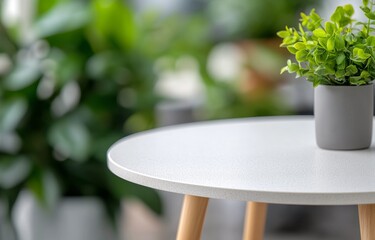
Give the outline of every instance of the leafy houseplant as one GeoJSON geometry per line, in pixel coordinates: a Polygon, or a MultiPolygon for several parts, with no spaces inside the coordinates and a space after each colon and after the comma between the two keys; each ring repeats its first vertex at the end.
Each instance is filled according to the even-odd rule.
{"type": "MultiPolygon", "coordinates": [[[[161,201],[156,191],[129,183],[117,178],[106,168],[106,152],[109,146],[124,135],[153,126],[153,109],[157,99],[153,92],[153,81],[152,60],[146,47],[137,40],[135,17],[125,1],[78,1],[74,0],[62,1],[38,0],[33,8],[35,17],[29,30],[35,38],[26,42],[18,26],[7,26],[0,20],[0,56],[9,60],[8,68],[0,70],[0,201],[4,206],[6,215],[11,216],[12,209],[21,191],[28,189],[42,205],[52,211],[64,197],[82,198],[95,197],[101,200],[112,217],[119,213],[119,207],[122,199],[128,197],[138,197],[157,213],[161,212],[161,201]],[[116,26],[112,25],[115,18],[116,26]]],[[[2,234],[4,225],[0,223],[0,234],[2,234]]]]}
{"type": "Polygon", "coordinates": [[[286,47],[295,57],[296,63],[289,60],[281,72],[296,73],[296,77],[304,77],[314,85],[315,89],[315,109],[317,142],[320,147],[331,149],[354,149],[367,148],[371,142],[373,106],[373,90],[372,81],[375,77],[375,38],[372,34],[374,30],[375,10],[373,1],[364,0],[361,9],[368,20],[364,22],[353,19],[354,9],[350,4],[337,7],[329,21],[323,23],[323,19],[313,10],[308,15],[301,13],[299,28],[289,28],[276,34],[283,39],[282,47],[286,47]]]}

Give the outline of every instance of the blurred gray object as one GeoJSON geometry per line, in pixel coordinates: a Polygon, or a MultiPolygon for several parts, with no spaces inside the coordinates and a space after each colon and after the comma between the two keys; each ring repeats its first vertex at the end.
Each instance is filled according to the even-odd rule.
{"type": "Polygon", "coordinates": [[[13,216],[15,227],[18,233],[19,240],[63,240],[67,239],[72,240],[114,240],[118,239],[116,235],[114,227],[111,225],[103,203],[97,197],[70,197],[64,198],[59,202],[57,206],[52,209],[48,209],[41,205],[30,193],[25,191],[20,194],[13,212],[13,216]]]}
{"type": "Polygon", "coordinates": [[[198,107],[198,105],[188,101],[164,101],[159,103],[156,107],[156,113],[155,111],[156,116],[157,126],[161,127],[163,126],[167,126],[184,123],[195,122],[195,112],[198,107]]]}

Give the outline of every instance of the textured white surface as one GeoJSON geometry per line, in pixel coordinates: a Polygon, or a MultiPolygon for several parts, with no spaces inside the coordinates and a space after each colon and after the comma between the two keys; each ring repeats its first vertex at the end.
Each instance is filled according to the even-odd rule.
{"type": "Polygon", "coordinates": [[[369,149],[354,151],[332,151],[319,149],[315,144],[314,122],[312,117],[264,117],[256,118],[196,123],[158,129],[127,137],[114,144],[108,151],[108,165],[111,171],[122,178],[135,183],[154,188],[178,193],[224,199],[247,200],[274,203],[316,205],[339,205],[369,203],[375,203],[375,148],[374,139],[369,149]]]}

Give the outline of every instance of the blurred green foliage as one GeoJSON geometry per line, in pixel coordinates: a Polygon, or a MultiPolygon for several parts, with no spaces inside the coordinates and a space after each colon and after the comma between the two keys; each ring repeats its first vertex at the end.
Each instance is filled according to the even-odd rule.
{"type": "Polygon", "coordinates": [[[265,38],[276,37],[275,33],[280,29],[290,25],[294,26],[296,18],[302,10],[306,10],[306,8],[317,7],[321,0],[276,0],[278,1],[270,0],[255,1],[239,0],[222,0],[220,1],[209,1],[208,8],[208,15],[214,27],[216,36],[221,39],[231,40],[232,39],[255,38],[265,38]]]}
{"type": "Polygon", "coordinates": [[[138,21],[126,2],[105,0],[83,1],[68,0],[62,1],[38,0],[36,4],[36,14],[31,26],[32,40],[26,43],[18,25],[8,29],[2,22],[0,26],[0,48],[1,56],[11,61],[11,67],[0,74],[0,197],[8,206],[10,210],[21,190],[28,189],[47,207],[53,207],[61,196],[97,196],[103,199],[113,217],[123,197],[138,197],[156,212],[161,213],[161,200],[155,191],[132,184],[119,179],[109,172],[106,166],[106,152],[110,145],[123,136],[132,132],[148,129],[154,126],[153,110],[158,98],[153,94],[154,76],[152,69],[152,57],[159,53],[150,51],[149,42],[140,41],[143,33],[154,26],[152,16],[144,16],[138,21]],[[135,117],[142,120],[141,124],[128,126],[128,120],[135,117]],[[125,92],[135,92],[131,99],[127,99],[125,92]]]}
{"type": "MultiPolygon", "coordinates": [[[[165,56],[177,61],[180,56],[189,55],[197,61],[199,74],[205,87],[206,101],[205,119],[281,114],[286,111],[278,106],[278,100],[268,95],[249,105],[249,101],[238,93],[238,89],[232,83],[216,81],[207,69],[209,54],[218,42],[251,37],[256,28],[251,26],[255,16],[258,16],[256,23],[263,26],[261,30],[266,30],[266,36],[280,28],[275,22],[283,23],[285,14],[294,19],[297,9],[302,6],[302,1],[280,1],[278,11],[270,15],[267,0],[262,8],[263,1],[232,0],[207,2],[206,8],[193,13],[182,13],[162,15],[155,11],[137,12],[128,1],[116,0],[36,0],[35,13],[26,38],[19,25],[7,26],[0,22],[0,60],[8,59],[10,67],[2,70],[0,61],[0,197],[10,210],[21,190],[29,188],[47,207],[53,207],[61,196],[97,196],[103,199],[111,215],[115,213],[122,197],[138,197],[159,214],[162,210],[159,197],[155,191],[129,183],[117,178],[107,170],[105,154],[109,146],[125,135],[155,127],[154,108],[161,98],[155,94],[154,87],[157,76],[154,70],[154,61],[165,56]],[[225,20],[234,8],[241,23],[238,28],[225,20]],[[261,13],[259,9],[268,10],[261,13]],[[280,18],[275,17],[280,12],[280,18]]],[[[175,68],[173,60],[170,68],[175,68]]]]}

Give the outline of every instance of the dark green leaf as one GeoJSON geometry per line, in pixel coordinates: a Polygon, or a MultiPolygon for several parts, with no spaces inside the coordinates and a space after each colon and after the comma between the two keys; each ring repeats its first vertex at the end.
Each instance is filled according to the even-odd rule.
{"type": "Polygon", "coordinates": [[[56,34],[74,30],[82,27],[90,21],[90,15],[89,8],[81,1],[66,1],[53,8],[43,16],[36,22],[34,27],[36,32],[39,37],[47,37],[56,34]]]}
{"type": "Polygon", "coordinates": [[[53,172],[48,169],[43,169],[42,172],[39,168],[30,179],[28,185],[30,189],[34,195],[42,204],[51,209],[55,207],[58,201],[61,196],[61,189],[58,180],[56,176],[53,172]]]}
{"type": "Polygon", "coordinates": [[[53,125],[48,134],[48,140],[55,150],[65,157],[70,158],[77,161],[86,161],[89,153],[90,139],[90,135],[88,131],[85,126],[73,120],[68,119],[61,122],[59,122],[53,125]]]}
{"type": "Polygon", "coordinates": [[[361,10],[365,13],[367,13],[371,12],[370,8],[368,7],[360,6],[361,10]]]}
{"type": "Polygon", "coordinates": [[[22,182],[26,180],[30,173],[31,168],[31,164],[30,160],[24,157],[20,156],[21,157],[7,158],[2,158],[0,162],[0,188],[5,189],[9,189],[14,188],[22,182]]]}
{"type": "Polygon", "coordinates": [[[369,13],[365,13],[365,16],[370,19],[373,20],[375,20],[375,13],[371,12],[367,12],[369,13]]]}
{"type": "Polygon", "coordinates": [[[337,65],[339,65],[344,62],[346,57],[344,53],[341,53],[337,56],[336,61],[337,65]]]}
{"type": "Polygon", "coordinates": [[[368,72],[364,70],[363,70],[360,75],[361,79],[363,79],[364,80],[369,78],[370,76],[369,72],[368,72]]]}
{"type": "Polygon", "coordinates": [[[345,69],[346,71],[346,76],[350,76],[356,74],[358,71],[357,67],[354,65],[350,65],[345,69]]]}
{"type": "Polygon", "coordinates": [[[351,85],[362,85],[367,83],[359,76],[352,76],[354,77],[349,77],[349,81],[351,85]]]}
{"type": "Polygon", "coordinates": [[[4,85],[7,89],[12,90],[20,90],[26,87],[27,87],[39,79],[41,75],[41,72],[38,61],[20,61],[12,71],[5,79],[4,81],[4,85]]]}
{"type": "Polygon", "coordinates": [[[341,70],[336,71],[335,76],[337,78],[343,78],[345,75],[345,70],[341,69],[341,70]]]}
{"type": "Polygon", "coordinates": [[[27,105],[26,101],[22,98],[18,99],[16,99],[5,102],[0,103],[0,132],[6,132],[13,131],[18,125],[24,116],[27,110],[27,105]]]}

